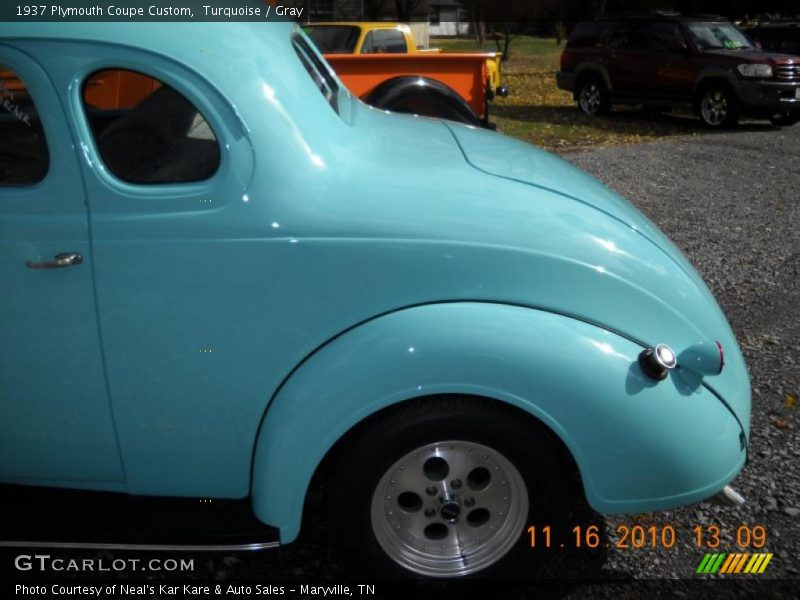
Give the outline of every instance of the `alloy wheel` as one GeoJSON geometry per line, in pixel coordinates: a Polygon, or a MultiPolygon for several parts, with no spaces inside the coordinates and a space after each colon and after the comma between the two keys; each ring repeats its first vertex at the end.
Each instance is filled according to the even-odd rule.
{"type": "Polygon", "coordinates": [[[461,576],[482,570],[500,560],[515,544],[526,522],[529,505],[528,493],[523,478],[515,466],[502,454],[487,446],[466,441],[442,441],[415,449],[398,460],[384,473],[375,489],[371,504],[371,521],[374,536],[386,554],[399,565],[417,574],[434,577],[448,577],[461,576]]]}
{"type": "Polygon", "coordinates": [[[709,125],[714,126],[719,126],[725,123],[728,118],[729,112],[729,106],[727,94],[721,90],[709,90],[703,97],[701,103],[701,112],[703,120],[709,125]]]}

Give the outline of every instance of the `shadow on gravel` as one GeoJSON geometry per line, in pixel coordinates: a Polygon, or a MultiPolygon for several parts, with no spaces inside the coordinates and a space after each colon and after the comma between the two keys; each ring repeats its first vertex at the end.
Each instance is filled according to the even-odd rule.
{"type": "Polygon", "coordinates": [[[781,131],[766,120],[752,120],[745,118],[734,128],[716,131],[705,128],[695,115],[689,112],[680,110],[657,113],[652,113],[640,108],[617,107],[610,114],[598,117],[592,117],[582,114],[576,107],[529,105],[498,105],[493,107],[493,115],[517,121],[534,121],[554,124],[582,126],[603,131],[617,130],[624,134],[656,135],[666,137],[705,134],[726,134],[748,132],[781,131]]]}

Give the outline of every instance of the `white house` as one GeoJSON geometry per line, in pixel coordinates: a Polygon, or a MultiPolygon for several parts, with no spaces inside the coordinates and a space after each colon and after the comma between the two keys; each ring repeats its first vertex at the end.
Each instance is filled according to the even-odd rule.
{"type": "Polygon", "coordinates": [[[428,0],[427,4],[431,8],[432,12],[429,17],[429,21],[430,27],[429,32],[431,36],[442,36],[444,37],[469,34],[470,30],[469,12],[461,1],[457,0],[428,0]]]}

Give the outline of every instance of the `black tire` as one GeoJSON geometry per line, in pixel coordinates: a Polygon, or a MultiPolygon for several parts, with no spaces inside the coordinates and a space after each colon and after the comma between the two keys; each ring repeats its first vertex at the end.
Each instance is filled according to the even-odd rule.
{"type": "Polygon", "coordinates": [[[695,112],[705,127],[712,129],[724,129],[734,127],[738,121],[740,113],[740,105],[737,97],[729,85],[721,83],[711,83],[702,87],[697,93],[695,101],[695,112]]]}
{"type": "Polygon", "coordinates": [[[481,121],[467,105],[453,101],[448,98],[435,94],[423,92],[419,93],[411,93],[398,97],[380,108],[393,112],[423,116],[427,117],[444,119],[477,127],[482,125],[481,121]]]}
{"type": "Polygon", "coordinates": [[[771,116],[770,121],[774,126],[779,127],[792,126],[800,122],[800,111],[791,112],[791,111],[781,113],[771,116]]]}
{"type": "Polygon", "coordinates": [[[336,464],[325,487],[332,541],[340,548],[350,574],[397,578],[404,577],[456,578],[463,575],[496,576],[530,574],[532,569],[519,570],[520,561],[536,556],[530,546],[528,526],[552,526],[554,541],[560,524],[569,518],[575,498],[574,467],[551,432],[536,421],[505,405],[476,398],[444,396],[406,403],[370,419],[338,450],[336,464]]]}
{"type": "Polygon", "coordinates": [[[401,76],[384,81],[362,99],[370,105],[383,110],[450,120],[478,127],[482,126],[482,122],[469,105],[458,93],[444,83],[430,78],[401,76]]]}
{"type": "Polygon", "coordinates": [[[576,87],[575,96],[578,103],[578,107],[581,112],[590,116],[597,116],[607,114],[611,111],[611,98],[609,90],[602,79],[599,76],[591,75],[580,78],[576,87]]]}

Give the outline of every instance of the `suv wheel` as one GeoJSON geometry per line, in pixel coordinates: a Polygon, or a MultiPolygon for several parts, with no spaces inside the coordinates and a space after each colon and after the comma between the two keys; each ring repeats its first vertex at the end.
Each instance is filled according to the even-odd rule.
{"type": "Polygon", "coordinates": [[[696,110],[703,124],[711,128],[719,129],[734,126],[738,120],[739,113],[738,100],[735,95],[728,87],[721,84],[714,84],[704,87],[697,98],[696,110]]]}
{"type": "Polygon", "coordinates": [[[770,120],[773,125],[778,127],[795,125],[796,123],[800,122],[800,111],[792,112],[788,111],[786,112],[777,114],[772,116],[770,120]]]}
{"type": "Polygon", "coordinates": [[[604,83],[597,77],[592,76],[581,79],[578,84],[577,93],[578,104],[581,111],[590,116],[595,116],[605,114],[609,112],[611,107],[610,95],[604,83]]]}
{"type": "Polygon", "coordinates": [[[334,543],[338,546],[351,571],[386,577],[413,577],[450,578],[490,573],[494,576],[511,571],[520,561],[533,556],[526,528],[532,525],[559,525],[562,518],[569,516],[569,470],[565,467],[548,431],[504,405],[467,397],[437,397],[399,406],[371,420],[337,456],[337,464],[325,487],[334,543]]]}

